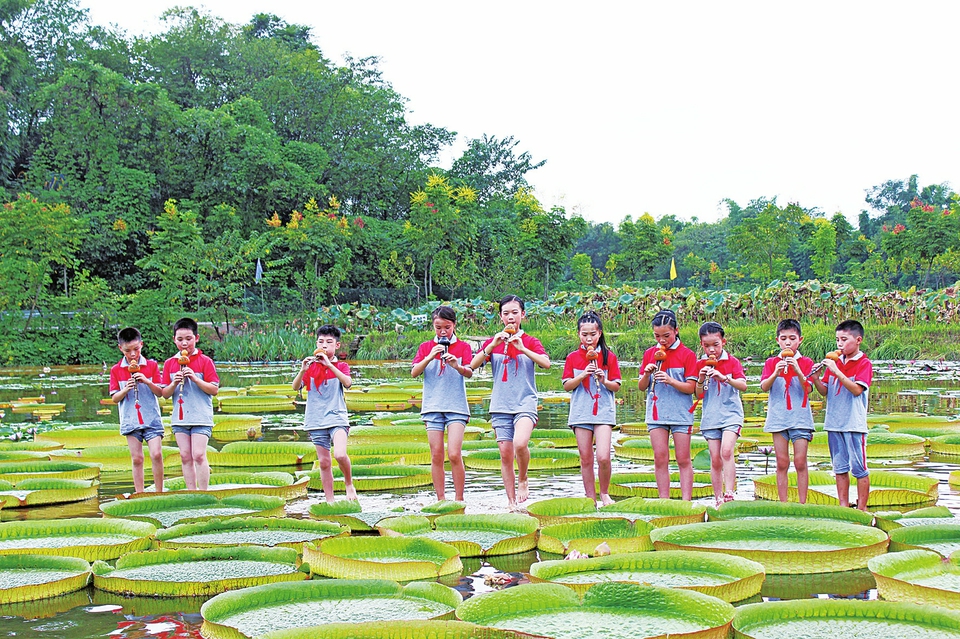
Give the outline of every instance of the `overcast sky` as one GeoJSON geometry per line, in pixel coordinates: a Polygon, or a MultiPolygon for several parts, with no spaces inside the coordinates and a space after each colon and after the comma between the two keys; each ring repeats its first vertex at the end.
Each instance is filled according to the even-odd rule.
{"type": "MultiPolygon", "coordinates": [[[[922,185],[944,182],[960,188],[960,139],[956,100],[958,69],[955,29],[960,22],[960,2],[603,2],[584,4],[515,0],[478,2],[245,0],[208,0],[200,6],[231,23],[246,23],[256,12],[274,13],[288,22],[311,26],[315,42],[328,58],[380,56],[385,77],[409,102],[412,123],[428,122],[460,133],[457,146],[442,157],[445,168],[462,152],[467,140],[485,134],[519,139],[521,149],[548,163],[528,177],[544,205],[560,204],[594,222],[617,222],[626,215],[668,215],[712,221],[726,213],[721,201],[728,197],[742,203],[766,195],[855,219],[864,204],[865,188],[918,173],[922,185]]],[[[132,36],[160,31],[159,16],[166,8],[189,1],[79,0],[95,24],[116,23],[132,36]]]]}

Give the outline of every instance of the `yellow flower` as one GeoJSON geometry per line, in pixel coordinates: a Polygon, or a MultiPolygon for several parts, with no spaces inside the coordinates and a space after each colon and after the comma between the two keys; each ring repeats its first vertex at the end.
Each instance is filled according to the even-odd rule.
{"type": "Polygon", "coordinates": [[[127,224],[123,219],[119,218],[114,221],[114,222],[112,227],[114,231],[122,232],[127,230],[127,224]]]}
{"type": "Polygon", "coordinates": [[[427,188],[446,187],[446,180],[443,176],[436,174],[430,174],[427,179],[427,188]]]}
{"type": "Polygon", "coordinates": [[[266,224],[271,227],[278,228],[281,226],[281,221],[277,212],[274,212],[273,216],[266,220],[266,224]]]}
{"type": "Polygon", "coordinates": [[[335,195],[331,195],[328,201],[329,207],[333,209],[339,209],[341,205],[339,200],[335,195]]]}
{"type": "Polygon", "coordinates": [[[291,215],[291,218],[287,225],[288,228],[295,229],[299,228],[299,223],[304,217],[301,213],[295,210],[291,215]]]}
{"type": "Polygon", "coordinates": [[[423,190],[419,190],[411,194],[411,203],[416,204],[425,203],[427,200],[427,194],[423,190]]]}
{"type": "Polygon", "coordinates": [[[455,197],[459,200],[463,202],[472,202],[477,200],[477,194],[475,190],[467,186],[462,186],[455,190],[455,197]]]}
{"type": "Polygon", "coordinates": [[[308,201],[304,206],[304,211],[308,213],[319,213],[320,211],[319,206],[315,198],[311,197],[308,201]]]}

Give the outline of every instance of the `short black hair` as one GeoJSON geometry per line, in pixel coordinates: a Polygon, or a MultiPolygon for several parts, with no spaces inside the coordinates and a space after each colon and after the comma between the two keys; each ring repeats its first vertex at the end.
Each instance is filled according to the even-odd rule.
{"type": "Polygon", "coordinates": [[[848,332],[862,338],[865,334],[863,326],[858,320],[846,320],[837,325],[835,330],[848,332]]]}
{"type": "Polygon", "coordinates": [[[316,332],[316,337],[325,336],[330,336],[336,338],[334,339],[340,340],[342,334],[340,329],[330,324],[326,324],[319,327],[316,332]]]}
{"type": "Polygon", "coordinates": [[[175,335],[177,331],[183,329],[188,329],[196,336],[198,333],[199,328],[196,321],[188,317],[184,317],[176,321],[173,326],[173,332],[175,335]]]}
{"type": "Polygon", "coordinates": [[[801,325],[796,319],[788,318],[780,321],[777,326],[776,332],[778,337],[781,332],[791,330],[796,331],[797,335],[802,337],[801,325]]]}
{"type": "Polygon", "coordinates": [[[653,327],[668,326],[678,330],[678,326],[676,314],[671,309],[663,309],[656,313],[656,314],[653,318],[651,323],[653,327]]]}
{"type": "Polygon", "coordinates": [[[698,332],[700,338],[706,337],[708,335],[719,334],[722,339],[725,336],[723,326],[717,322],[709,321],[701,325],[698,332]]]}
{"type": "Polygon", "coordinates": [[[133,327],[126,327],[119,331],[117,335],[117,340],[119,345],[142,341],[142,336],[139,330],[133,327]]]}
{"type": "Polygon", "coordinates": [[[433,319],[439,318],[450,321],[455,323],[457,320],[455,310],[449,306],[442,305],[433,310],[432,315],[433,319]]]}
{"type": "Polygon", "coordinates": [[[504,306],[509,303],[514,302],[518,303],[519,307],[522,312],[525,310],[525,305],[522,299],[518,295],[510,294],[505,296],[500,300],[499,305],[499,310],[502,311],[504,306]]]}

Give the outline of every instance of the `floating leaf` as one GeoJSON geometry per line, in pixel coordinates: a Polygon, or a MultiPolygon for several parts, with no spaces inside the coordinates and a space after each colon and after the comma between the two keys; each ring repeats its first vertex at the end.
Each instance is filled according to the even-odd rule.
{"type": "Polygon", "coordinates": [[[236,546],[248,545],[291,548],[299,552],[304,542],[317,542],[328,537],[350,534],[349,528],[332,522],[285,518],[261,517],[248,517],[250,518],[214,519],[187,524],[180,524],[161,530],[156,536],[161,548],[236,546]]]}
{"type": "Polygon", "coordinates": [[[599,545],[606,543],[609,547],[609,553],[631,553],[648,551],[654,549],[649,535],[654,526],[642,520],[633,522],[623,519],[590,519],[578,521],[573,520],[559,524],[546,526],[541,529],[537,547],[544,552],[565,555],[574,550],[586,555],[594,555],[599,545]]]}
{"type": "Polygon", "coordinates": [[[82,559],[64,556],[24,554],[20,555],[0,555],[0,604],[16,603],[58,596],[84,588],[89,582],[91,576],[89,563],[82,559]]]}
{"type": "Polygon", "coordinates": [[[424,516],[407,516],[385,519],[377,523],[377,529],[383,534],[398,534],[428,538],[446,543],[456,547],[462,557],[472,557],[521,553],[537,548],[538,521],[533,517],[517,514],[498,514],[494,515],[446,515],[437,517],[432,522],[424,516]]]}
{"type": "Polygon", "coordinates": [[[462,568],[457,549],[451,545],[429,539],[400,537],[344,537],[325,540],[316,545],[304,544],[303,562],[309,564],[311,573],[327,577],[342,578],[384,578],[396,581],[407,581],[421,579],[434,579],[439,576],[459,572],[462,568]]]}
{"type": "Polygon", "coordinates": [[[150,548],[156,529],[152,524],[134,521],[84,518],[55,520],[19,521],[0,523],[0,555],[32,553],[41,553],[45,555],[72,556],[89,561],[114,559],[126,553],[150,548]]]}
{"type": "Polygon", "coordinates": [[[875,578],[879,595],[888,601],[898,601],[933,605],[956,610],[960,609],[960,553],[946,561],[936,552],[920,549],[892,553],[874,558],[869,561],[868,565],[875,578]]]}
{"type": "Polygon", "coordinates": [[[214,518],[223,518],[239,516],[274,516],[283,515],[284,501],[281,497],[243,494],[220,498],[199,492],[193,493],[161,495],[109,502],[100,505],[100,510],[108,517],[115,517],[149,522],[161,527],[214,518]]]}

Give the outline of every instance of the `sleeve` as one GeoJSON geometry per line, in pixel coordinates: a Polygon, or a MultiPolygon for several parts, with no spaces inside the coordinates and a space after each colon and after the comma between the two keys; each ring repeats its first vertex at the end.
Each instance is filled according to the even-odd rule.
{"type": "Polygon", "coordinates": [[[429,346],[430,342],[425,342],[420,345],[412,363],[416,364],[423,360],[429,351],[433,346],[429,346]]]}
{"type": "Polygon", "coordinates": [[[164,385],[169,385],[171,382],[171,377],[172,373],[170,364],[172,360],[166,360],[163,366],[161,378],[161,383],[164,385]]]}
{"type": "Polygon", "coordinates": [[[481,350],[485,349],[487,345],[489,345],[493,342],[493,338],[489,338],[483,342],[481,346],[481,350]]]}
{"type": "Polygon", "coordinates": [[[871,361],[865,357],[863,357],[861,362],[857,369],[855,376],[855,382],[868,389],[872,383],[873,370],[871,361]]]}
{"type": "Polygon", "coordinates": [[[812,370],[814,363],[812,359],[804,356],[799,359],[798,363],[801,370],[805,376],[808,376],[812,370]]]}
{"type": "Polygon", "coordinates": [[[461,340],[457,343],[462,346],[460,346],[460,354],[458,355],[461,360],[462,365],[467,366],[471,363],[473,355],[473,351],[472,350],[467,342],[461,340]]]}
{"type": "Polygon", "coordinates": [[[685,355],[684,370],[686,379],[697,379],[699,371],[698,366],[699,361],[696,355],[693,351],[688,349],[688,351],[685,355]]]}
{"type": "MultiPolygon", "coordinates": [[[[773,374],[776,364],[778,358],[774,357],[766,359],[761,375],[761,379],[767,379],[773,374]]],[[[803,365],[801,358],[801,369],[803,365]]]]}
{"type": "Polygon", "coordinates": [[[111,395],[119,391],[120,389],[119,379],[117,373],[117,366],[112,367],[110,372],[109,391],[111,395]]]}
{"type": "Polygon", "coordinates": [[[206,357],[203,363],[203,371],[204,381],[218,385],[220,381],[214,364],[212,358],[206,357]]]}
{"type": "Polygon", "coordinates": [[[346,375],[351,377],[351,370],[349,366],[346,362],[342,361],[338,361],[336,364],[336,368],[346,375]]]}
{"type": "Polygon", "coordinates": [[[571,352],[567,357],[565,361],[564,369],[562,375],[563,380],[571,379],[575,377],[574,368],[574,364],[575,354],[571,352]]]}
{"type": "Polygon", "coordinates": [[[149,368],[152,364],[152,368],[147,371],[153,374],[148,376],[154,384],[161,384],[161,372],[159,366],[157,362],[153,360],[148,360],[147,365],[149,368]]]}
{"type": "Polygon", "coordinates": [[[530,339],[526,343],[527,348],[538,354],[545,355],[546,352],[540,340],[531,336],[527,335],[530,339]]]}
{"type": "Polygon", "coordinates": [[[621,381],[622,379],[621,373],[619,367],[619,363],[616,355],[611,352],[608,352],[608,356],[607,379],[611,381],[621,381]]]}
{"type": "Polygon", "coordinates": [[[745,375],[744,370],[742,364],[739,359],[733,358],[731,369],[731,377],[735,379],[745,379],[745,375]]]}
{"type": "Polygon", "coordinates": [[[652,349],[647,349],[644,353],[642,360],[641,367],[641,373],[645,367],[650,364],[654,363],[652,353],[652,349]]]}

